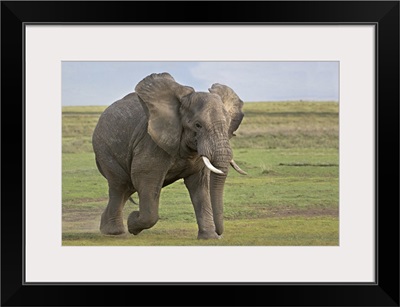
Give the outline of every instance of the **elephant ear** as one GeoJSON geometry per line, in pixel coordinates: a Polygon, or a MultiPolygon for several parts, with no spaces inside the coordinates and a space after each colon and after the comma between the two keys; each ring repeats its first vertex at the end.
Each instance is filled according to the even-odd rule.
{"type": "Polygon", "coordinates": [[[223,103],[231,118],[231,121],[228,133],[230,138],[235,135],[233,134],[238,128],[243,119],[244,115],[242,111],[243,106],[243,102],[233,90],[229,87],[221,84],[215,83],[209,89],[210,93],[219,95],[223,103]]]}
{"type": "Polygon", "coordinates": [[[178,84],[170,74],[166,73],[151,74],[138,83],[135,90],[140,99],[143,106],[148,117],[148,132],[155,143],[168,153],[173,156],[178,153],[182,129],[179,112],[182,98],[194,92],[193,88],[178,84]]]}

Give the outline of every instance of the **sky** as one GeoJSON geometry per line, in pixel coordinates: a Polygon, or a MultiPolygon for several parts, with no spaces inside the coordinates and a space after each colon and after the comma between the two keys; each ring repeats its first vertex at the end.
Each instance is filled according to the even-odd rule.
{"type": "Polygon", "coordinates": [[[322,62],[318,61],[300,62],[266,62],[128,62],[76,62],[64,61],[62,65],[62,106],[108,105],[134,91],[136,84],[149,74],[167,72],[171,74],[178,83],[192,87],[197,91],[206,91],[214,83],[219,83],[227,85],[233,89],[244,102],[302,100],[331,101],[339,101],[339,62],[322,62]]]}

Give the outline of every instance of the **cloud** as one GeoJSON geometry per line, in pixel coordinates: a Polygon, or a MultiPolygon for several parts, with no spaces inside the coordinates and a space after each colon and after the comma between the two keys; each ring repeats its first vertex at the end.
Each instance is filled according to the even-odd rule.
{"type": "Polygon", "coordinates": [[[190,71],[193,77],[197,79],[199,83],[202,87],[206,87],[216,82],[226,84],[233,88],[243,100],[248,101],[280,100],[301,99],[338,99],[338,63],[334,62],[199,62],[190,71]]]}
{"type": "Polygon", "coordinates": [[[245,101],[261,101],[311,99],[316,100],[338,100],[339,90],[339,62],[333,62],[186,62],[182,61],[171,62],[62,62],[62,105],[108,105],[133,91],[136,84],[150,73],[169,72],[177,82],[194,87],[198,91],[206,91],[214,83],[221,83],[229,86],[245,101]]]}

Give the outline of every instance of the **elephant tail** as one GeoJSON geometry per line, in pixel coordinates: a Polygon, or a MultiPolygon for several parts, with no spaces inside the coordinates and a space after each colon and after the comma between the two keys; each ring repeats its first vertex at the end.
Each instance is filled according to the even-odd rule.
{"type": "Polygon", "coordinates": [[[137,205],[139,204],[135,202],[132,197],[129,197],[129,201],[134,204],[137,205]]]}

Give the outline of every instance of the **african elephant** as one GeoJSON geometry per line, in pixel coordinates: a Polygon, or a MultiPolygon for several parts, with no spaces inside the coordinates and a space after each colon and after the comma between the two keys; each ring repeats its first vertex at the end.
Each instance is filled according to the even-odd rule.
{"type": "Polygon", "coordinates": [[[208,92],[197,92],[191,87],[179,85],[169,73],[161,73],[148,75],[136,85],[135,91],[110,105],[101,115],[93,134],[92,140],[96,163],[99,171],[108,180],[109,202],[101,217],[100,229],[103,234],[117,235],[125,232],[122,213],[124,205],[133,193],[137,192],[139,199],[139,211],[134,211],[129,215],[127,223],[129,232],[135,235],[155,225],[158,220],[159,200],[161,188],[183,178],[193,204],[198,226],[198,239],[220,238],[223,231],[223,190],[230,163],[238,172],[245,174],[234,162],[229,140],[238,128],[244,116],[242,112],[243,102],[230,87],[214,83],[208,92]]]}

